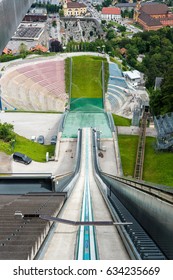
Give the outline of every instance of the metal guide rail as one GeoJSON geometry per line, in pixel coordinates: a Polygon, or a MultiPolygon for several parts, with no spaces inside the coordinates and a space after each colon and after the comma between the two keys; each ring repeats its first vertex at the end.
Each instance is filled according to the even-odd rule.
{"type": "Polygon", "coordinates": [[[123,226],[119,226],[118,228],[123,239],[129,255],[134,256],[135,259],[161,260],[167,259],[164,253],[160,249],[152,238],[147,233],[144,229],[135,218],[128,210],[123,204],[117,196],[117,194],[113,187],[111,187],[110,182],[107,181],[105,176],[100,171],[98,163],[97,152],[97,132],[93,132],[93,137],[94,143],[93,147],[94,153],[94,159],[95,171],[97,175],[101,178],[102,184],[107,187],[107,191],[103,193],[107,202],[110,207],[110,209],[113,208],[112,212],[116,220],[120,222],[131,222],[132,224],[127,225],[123,226]]]}
{"type": "Polygon", "coordinates": [[[129,186],[140,190],[156,197],[171,204],[173,204],[173,189],[172,187],[162,186],[157,186],[151,185],[141,181],[137,181],[121,177],[115,176],[102,172],[102,174],[113,179],[129,186]]]}
{"type": "Polygon", "coordinates": [[[82,206],[81,213],[81,222],[84,224],[80,226],[78,234],[77,250],[76,259],[81,260],[94,260],[98,259],[97,244],[96,246],[95,230],[93,226],[90,226],[86,223],[91,222],[93,222],[92,204],[91,199],[90,190],[89,169],[91,168],[90,153],[89,147],[91,138],[89,129],[83,129],[83,147],[85,151],[85,160],[84,162],[85,166],[85,170],[84,177],[85,175],[84,189],[82,206]]]}

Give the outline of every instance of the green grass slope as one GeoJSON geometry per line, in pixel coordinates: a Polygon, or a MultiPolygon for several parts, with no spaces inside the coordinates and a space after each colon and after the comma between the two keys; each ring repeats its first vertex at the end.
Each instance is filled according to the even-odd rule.
{"type": "MultiPolygon", "coordinates": [[[[154,150],[155,142],[155,138],[151,137],[146,137],[145,157],[144,161],[143,180],[155,183],[169,186],[173,186],[173,174],[172,169],[173,157],[173,153],[169,152],[159,152],[154,150]]],[[[136,158],[136,154],[138,142],[138,136],[133,136],[119,135],[118,137],[120,152],[122,163],[123,171],[125,176],[133,176],[136,158]]]]}
{"type": "Polygon", "coordinates": [[[122,117],[114,114],[112,114],[115,126],[130,126],[131,124],[131,120],[127,118],[122,117]]]}
{"type": "Polygon", "coordinates": [[[74,98],[102,98],[102,83],[101,81],[102,59],[97,57],[92,56],[81,56],[77,57],[73,57],[72,60],[72,92],[71,97],[74,98]]]}
{"type": "Polygon", "coordinates": [[[16,134],[16,141],[13,150],[9,143],[6,143],[1,140],[0,141],[0,151],[4,152],[10,155],[11,154],[14,152],[20,152],[25,154],[30,157],[35,161],[42,162],[46,162],[46,154],[48,151],[50,156],[52,156],[54,153],[55,146],[53,145],[41,145],[37,143],[31,141],[23,137],[16,134]]]}

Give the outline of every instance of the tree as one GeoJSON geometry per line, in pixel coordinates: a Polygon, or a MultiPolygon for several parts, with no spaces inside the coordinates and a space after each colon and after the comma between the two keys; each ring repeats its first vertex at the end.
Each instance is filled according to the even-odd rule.
{"type": "Polygon", "coordinates": [[[62,17],[64,16],[64,12],[61,8],[59,11],[59,16],[62,17]]]}
{"type": "Polygon", "coordinates": [[[163,81],[161,85],[161,89],[162,95],[161,100],[163,105],[162,108],[162,112],[165,113],[169,112],[173,112],[173,66],[171,66],[167,73],[165,73],[163,81]]]}
{"type": "Polygon", "coordinates": [[[0,122],[0,139],[1,139],[5,142],[9,142],[13,139],[15,139],[15,134],[13,130],[14,130],[14,129],[13,125],[7,123],[1,124],[0,122]]]}
{"type": "Polygon", "coordinates": [[[118,31],[121,32],[125,32],[126,31],[126,27],[124,26],[119,25],[117,28],[118,31]]]}
{"type": "Polygon", "coordinates": [[[27,50],[27,46],[23,43],[21,43],[19,47],[19,50],[20,54],[25,55],[26,55],[27,50]]]}
{"type": "Polygon", "coordinates": [[[104,0],[104,2],[102,2],[102,6],[105,7],[109,7],[111,5],[112,1],[113,0],[104,0]]]}
{"type": "Polygon", "coordinates": [[[115,33],[113,29],[109,29],[111,30],[108,30],[106,37],[109,41],[110,40],[114,38],[115,38],[115,33]]]}
{"type": "Polygon", "coordinates": [[[52,23],[52,25],[55,29],[57,25],[57,24],[56,20],[55,19],[52,23]]]}
{"type": "Polygon", "coordinates": [[[151,111],[153,115],[157,115],[156,116],[161,114],[161,109],[163,106],[161,99],[162,99],[162,95],[161,90],[158,90],[150,89],[150,103],[151,111]]]}
{"type": "Polygon", "coordinates": [[[53,52],[61,52],[63,49],[61,43],[57,40],[52,40],[50,46],[50,51],[53,52]]]}

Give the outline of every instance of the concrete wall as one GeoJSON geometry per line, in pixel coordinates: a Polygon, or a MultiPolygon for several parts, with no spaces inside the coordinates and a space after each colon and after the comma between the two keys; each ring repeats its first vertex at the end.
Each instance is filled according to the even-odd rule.
{"type": "Polygon", "coordinates": [[[17,27],[27,12],[34,0],[0,0],[0,52],[1,54],[3,50],[14,33],[17,28],[17,27]]]}
{"type": "Polygon", "coordinates": [[[119,199],[124,205],[138,221],[155,241],[167,257],[169,259],[173,259],[173,249],[172,245],[173,231],[173,206],[155,197],[143,192],[139,190],[135,190],[135,189],[124,184],[109,178],[105,176],[107,180],[111,184],[114,189],[116,194],[119,199]]]}

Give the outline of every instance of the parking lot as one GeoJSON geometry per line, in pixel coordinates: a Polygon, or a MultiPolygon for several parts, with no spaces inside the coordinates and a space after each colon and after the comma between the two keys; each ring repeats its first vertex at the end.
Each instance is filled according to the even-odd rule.
{"type": "Polygon", "coordinates": [[[39,135],[43,135],[45,139],[45,144],[50,144],[52,134],[53,135],[57,135],[59,123],[62,115],[61,114],[41,113],[31,113],[5,112],[1,112],[0,115],[0,122],[4,123],[5,122],[12,124],[14,126],[14,130],[16,133],[29,139],[33,136],[38,137],[39,135]]]}
{"type": "MultiPolygon", "coordinates": [[[[54,175],[64,174],[72,171],[75,163],[76,140],[72,141],[68,141],[68,139],[64,139],[61,144],[58,157],[58,161],[51,161],[43,163],[33,161],[28,165],[22,164],[18,162],[13,161],[11,156],[9,156],[3,153],[0,153],[0,173],[51,173],[54,175]]],[[[37,137],[42,134],[45,138],[45,144],[50,144],[51,136],[53,135],[57,135],[58,128],[62,114],[32,113],[21,113],[13,112],[15,113],[0,112],[0,122],[4,123],[5,122],[10,123],[14,125],[14,130],[16,133],[29,139],[33,136],[37,137]]]]}

